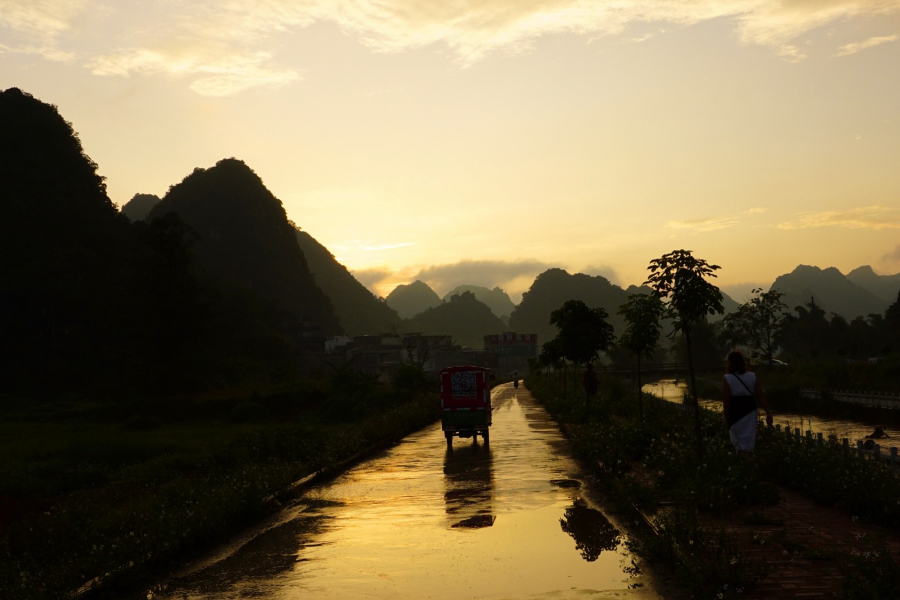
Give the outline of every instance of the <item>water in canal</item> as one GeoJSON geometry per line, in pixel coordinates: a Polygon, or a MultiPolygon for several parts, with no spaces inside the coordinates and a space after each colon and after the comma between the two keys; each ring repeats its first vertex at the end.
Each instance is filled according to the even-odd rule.
{"type": "MultiPolygon", "coordinates": [[[[863,440],[867,434],[872,433],[876,425],[882,425],[876,420],[853,420],[833,419],[819,416],[789,412],[773,411],[774,423],[794,429],[799,428],[803,431],[811,430],[814,434],[821,432],[824,436],[835,435],[839,438],[847,437],[855,448],[856,440],[863,440]]],[[[681,403],[688,389],[687,383],[682,380],[666,379],[644,385],[642,391],[673,402],[681,403]]],[[[721,411],[722,404],[720,399],[707,399],[701,398],[700,403],[706,407],[721,411]]],[[[885,439],[882,443],[886,447],[893,445],[900,446],[900,436],[885,439]]]]}
{"type": "Polygon", "coordinates": [[[285,599],[423,598],[444,599],[495,598],[658,598],[648,583],[630,590],[638,581],[626,572],[631,562],[616,524],[592,502],[591,482],[578,468],[560,431],[526,391],[506,385],[494,389],[492,400],[495,407],[490,446],[456,438],[449,452],[438,424],[406,437],[401,443],[308,492],[297,503],[219,551],[195,563],[152,593],[152,599],[227,599],[250,598],[285,599]]]}

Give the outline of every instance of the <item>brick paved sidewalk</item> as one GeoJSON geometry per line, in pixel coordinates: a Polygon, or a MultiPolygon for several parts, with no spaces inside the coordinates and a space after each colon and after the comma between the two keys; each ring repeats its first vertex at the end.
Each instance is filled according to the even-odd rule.
{"type": "Polygon", "coordinates": [[[746,598],[772,600],[833,597],[841,588],[841,576],[836,556],[853,548],[864,550],[868,541],[883,536],[886,544],[895,552],[900,552],[900,535],[854,519],[838,509],[821,506],[795,492],[779,487],[780,499],[776,506],[752,506],[729,522],[728,528],[737,535],[741,555],[768,565],[769,573],[746,598]],[[752,520],[755,524],[745,524],[745,520],[752,520]]]}

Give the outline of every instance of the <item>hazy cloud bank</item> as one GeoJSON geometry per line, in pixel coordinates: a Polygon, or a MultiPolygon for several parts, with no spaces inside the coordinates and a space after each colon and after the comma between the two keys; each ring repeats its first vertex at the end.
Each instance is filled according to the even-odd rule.
{"type": "Polygon", "coordinates": [[[712,217],[669,221],[666,226],[673,229],[689,229],[696,232],[710,232],[734,226],[742,222],[743,218],[748,215],[756,215],[766,213],[768,209],[763,207],[755,207],[738,214],[712,217]]]}
{"type": "Polygon", "coordinates": [[[577,272],[592,276],[601,276],[613,283],[618,285],[620,283],[618,274],[612,266],[606,265],[600,265],[598,266],[590,265],[577,272]]]}
{"type": "MultiPolygon", "coordinates": [[[[465,0],[458,2],[411,0],[242,0],[147,3],[114,3],[110,0],[0,0],[0,27],[13,32],[16,39],[5,45],[6,51],[38,53],[55,60],[78,56],[97,75],[120,76],[160,74],[190,79],[190,88],[201,95],[224,96],[252,87],[279,87],[301,79],[301,68],[280,63],[275,53],[281,46],[276,34],[293,33],[316,22],[332,22],[376,52],[394,52],[441,43],[450,49],[458,66],[467,67],[494,53],[516,54],[531,51],[536,39],[550,34],[575,34],[590,38],[623,34],[634,23],[667,23],[681,27],[715,19],[728,18],[740,43],[766,46],[783,59],[796,62],[806,56],[794,39],[825,24],[900,12],[900,0],[611,0],[465,0]],[[84,15],[91,15],[90,25],[78,33],[101,44],[89,51],[67,34],[84,15]]],[[[840,46],[833,56],[846,56],[898,38],[891,31],[887,34],[840,46]]]]}
{"type": "Polygon", "coordinates": [[[838,48],[838,49],[834,56],[839,57],[848,56],[869,48],[885,43],[895,41],[900,39],[900,36],[896,35],[892,35],[888,36],[879,36],[870,38],[864,42],[847,44],[838,48]]]}
{"type": "Polygon", "coordinates": [[[844,210],[809,212],[800,214],[796,220],[778,224],[778,228],[788,230],[830,226],[836,226],[854,229],[866,228],[874,230],[900,228],[900,208],[873,205],[866,207],[858,207],[844,210]]]}
{"type": "Polygon", "coordinates": [[[392,270],[385,268],[370,268],[372,269],[351,270],[351,274],[361,283],[371,291],[377,294],[377,285],[395,274],[392,270]]]}
{"type": "Polygon", "coordinates": [[[894,250],[885,255],[883,258],[886,261],[896,264],[900,263],[900,244],[894,250]]]}
{"type": "MultiPolygon", "coordinates": [[[[419,271],[413,278],[423,280],[441,296],[457,286],[467,284],[492,288],[498,286],[511,293],[505,286],[520,278],[532,279],[542,272],[554,266],[534,259],[512,261],[490,260],[465,260],[455,263],[430,266],[419,271]]],[[[511,290],[519,293],[523,290],[511,290]]]]}

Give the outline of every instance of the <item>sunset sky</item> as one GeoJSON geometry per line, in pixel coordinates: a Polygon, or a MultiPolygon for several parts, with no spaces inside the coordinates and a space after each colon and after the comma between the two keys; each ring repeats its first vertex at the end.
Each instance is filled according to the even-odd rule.
{"type": "Polygon", "coordinates": [[[537,274],[551,266],[606,276],[623,286],[644,281],[648,261],[678,247],[721,265],[719,283],[741,301],[752,284],[766,284],[801,263],[849,270],[867,263],[883,274],[900,272],[900,0],[365,0],[327,1],[250,0],[190,1],[0,0],[0,88],[17,87],[59,107],[106,178],[111,199],[121,206],[136,193],[163,194],[193,170],[231,156],[245,160],[284,204],[289,217],[325,245],[365,283],[383,295],[398,284],[422,277],[440,293],[461,282],[503,287],[517,299],[537,274]]]}

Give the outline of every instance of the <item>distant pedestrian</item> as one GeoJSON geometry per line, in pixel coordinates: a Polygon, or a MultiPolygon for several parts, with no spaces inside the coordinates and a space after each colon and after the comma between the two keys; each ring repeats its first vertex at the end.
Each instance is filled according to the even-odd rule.
{"type": "Polygon", "coordinates": [[[583,386],[586,397],[589,403],[592,401],[598,390],[598,381],[596,373],[593,368],[592,363],[588,363],[584,374],[583,375],[583,386]]]}
{"type": "Polygon", "coordinates": [[[519,385],[519,382],[518,373],[516,370],[514,373],[514,388],[517,389],[519,385]]]}
{"type": "Polygon", "coordinates": [[[738,351],[732,351],[728,356],[728,373],[724,376],[723,387],[723,399],[725,426],[729,431],[732,442],[738,452],[751,453],[755,448],[758,413],[757,405],[766,411],[766,422],[770,425],[774,421],[759,381],[754,373],[747,370],[742,354],[738,351]]]}

